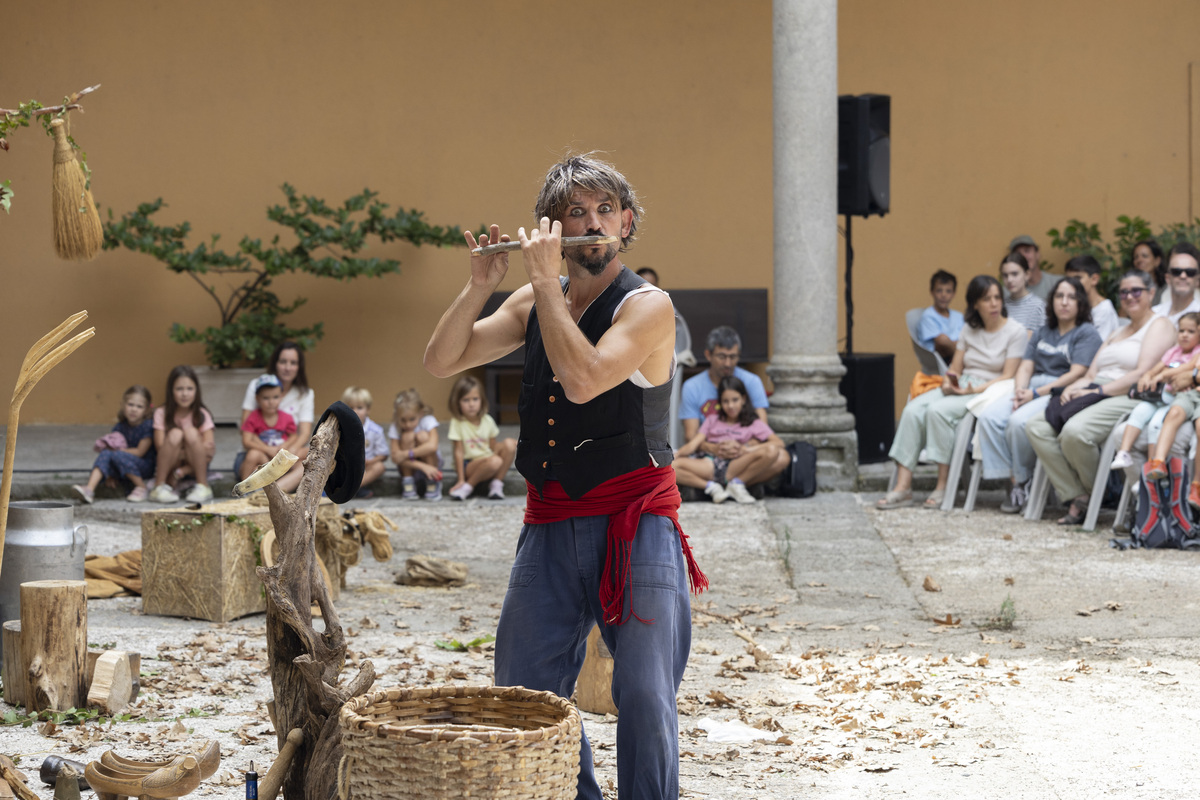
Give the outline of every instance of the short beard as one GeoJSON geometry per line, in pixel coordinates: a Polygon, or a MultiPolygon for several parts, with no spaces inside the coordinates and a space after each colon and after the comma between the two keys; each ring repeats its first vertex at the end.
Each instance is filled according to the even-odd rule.
{"type": "Polygon", "coordinates": [[[588,273],[594,276],[599,276],[607,266],[616,256],[619,249],[617,243],[610,243],[604,247],[603,251],[597,255],[592,255],[587,247],[574,248],[568,255],[568,259],[585,269],[588,273]]]}

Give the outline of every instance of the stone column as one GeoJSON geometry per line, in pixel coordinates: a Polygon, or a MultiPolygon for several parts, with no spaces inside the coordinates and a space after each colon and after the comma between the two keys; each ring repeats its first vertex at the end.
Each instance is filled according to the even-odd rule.
{"type": "Polygon", "coordinates": [[[773,0],[774,227],[773,355],[767,370],[775,386],[769,417],[771,426],[785,441],[806,440],[817,446],[819,479],[823,487],[853,488],[857,475],[857,440],[854,420],[837,388],[845,370],[837,353],[838,262],[837,221],[837,0],[773,0]]]}

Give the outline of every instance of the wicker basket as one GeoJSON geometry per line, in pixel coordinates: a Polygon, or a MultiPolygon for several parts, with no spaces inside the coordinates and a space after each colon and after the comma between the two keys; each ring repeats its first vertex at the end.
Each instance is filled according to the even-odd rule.
{"type": "Polygon", "coordinates": [[[343,751],[338,783],[341,800],[428,800],[435,798],[573,799],[577,792],[582,723],[575,705],[551,692],[534,692],[521,687],[444,686],[424,688],[396,688],[370,693],[347,702],[340,711],[343,751]]]}

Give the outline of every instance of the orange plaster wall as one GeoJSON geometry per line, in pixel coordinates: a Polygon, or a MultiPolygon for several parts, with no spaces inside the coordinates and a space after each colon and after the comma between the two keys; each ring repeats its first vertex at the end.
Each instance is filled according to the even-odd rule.
{"type": "MultiPolygon", "coordinates": [[[[47,0],[5,6],[5,62],[0,81],[0,106],[35,97],[45,102],[93,83],[104,84],[73,120],[73,133],[89,155],[97,201],[120,212],[162,195],[171,206],[158,214],[161,222],[191,220],[198,242],[215,231],[229,248],[245,233],[266,239],[274,234],[264,210],[281,199],[281,182],[336,203],[367,185],[393,204],[423,209],[432,223],[473,226],[497,221],[507,233],[527,223],[544,171],[567,150],[604,150],[640,190],[647,213],[642,234],[627,257],[630,266],[654,265],[670,287],[767,286],[771,276],[770,4],[614,2],[597,8],[544,0],[437,3],[218,2],[152,4],[127,0],[87,5],[47,0]],[[74,34],[60,27],[69,16],[74,34]]],[[[59,262],[52,253],[49,214],[50,143],[36,130],[13,135],[11,153],[0,153],[0,176],[11,178],[17,193],[11,215],[0,215],[0,336],[0,377],[9,382],[29,344],[72,312],[86,307],[98,336],[39,385],[23,409],[22,422],[101,422],[111,419],[127,384],[144,381],[160,400],[167,372],[176,363],[203,364],[201,347],[175,345],[165,335],[172,322],[211,325],[216,309],[198,287],[145,256],[113,250],[84,265],[59,262]]],[[[374,417],[386,421],[395,392],[415,385],[440,414],[451,384],[427,375],[419,361],[437,317],[465,282],[466,252],[388,244],[367,253],[401,259],[401,275],[346,284],[303,278],[279,279],[280,296],[307,295],[296,321],[325,320],[326,336],[308,358],[319,405],[334,401],[349,384],[366,385],[376,397],[374,417]]],[[[520,260],[516,257],[503,289],[519,286],[520,260]]]]}
{"type": "MultiPolygon", "coordinates": [[[[393,204],[421,208],[433,223],[525,225],[544,170],[567,150],[604,150],[642,193],[648,217],[626,263],[657,267],[668,288],[771,285],[771,3],[612,1],[597,7],[544,0],[334,4],[312,0],[183,4],[115,0],[100,5],[44,0],[5,4],[0,107],[35,97],[46,102],[97,81],[104,86],[73,119],[73,131],[89,155],[98,202],[120,212],[161,195],[169,204],[159,221],[191,220],[199,242],[215,231],[230,248],[243,233],[268,239],[275,231],[264,215],[285,181],[334,203],[368,185],[393,204]]],[[[903,331],[902,311],[928,302],[927,277],[945,267],[961,278],[993,271],[1011,235],[1031,232],[1060,269],[1065,256],[1050,251],[1044,231],[1076,215],[1111,228],[1118,213],[1139,213],[1156,223],[1186,218],[1189,196],[1188,63],[1199,55],[1200,5],[1182,0],[1151,0],[1134,11],[1115,1],[964,3],[953,0],[844,0],[839,5],[839,91],[893,95],[893,214],[855,223],[855,350],[897,352],[897,412],[916,363],[903,331]]],[[[210,325],[216,313],[200,289],[144,256],[114,250],[85,265],[59,262],[50,247],[50,141],[29,129],[11,136],[12,152],[0,153],[0,179],[11,178],[17,193],[11,215],[0,215],[0,385],[13,380],[27,346],[73,311],[86,307],[99,335],[40,384],[23,409],[23,422],[103,422],[111,419],[126,385],[145,381],[160,400],[165,376],[174,363],[203,363],[201,347],[173,345],[165,335],[171,323],[210,325]]],[[[403,260],[401,275],[349,284],[288,277],[276,283],[282,297],[309,296],[296,322],[325,321],[327,335],[308,358],[319,405],[333,401],[352,382],[376,394],[375,418],[386,421],[394,392],[415,385],[441,414],[450,383],[427,376],[419,359],[437,317],[465,280],[465,253],[389,244],[367,254],[403,260]]],[[[516,257],[505,290],[519,286],[521,267],[516,257]]]]}
{"type": "Polygon", "coordinates": [[[1109,235],[1119,214],[1142,215],[1155,225],[1186,220],[1189,212],[1189,62],[1200,59],[1200,45],[1193,34],[1200,22],[1200,4],[1179,0],[1155,0],[1133,6],[1118,2],[1043,2],[969,3],[928,0],[887,3],[863,0],[839,3],[839,91],[852,94],[873,92],[892,95],[892,214],[854,222],[855,350],[896,353],[896,411],[902,409],[909,381],[918,367],[904,328],[903,310],[929,304],[928,276],[941,267],[958,275],[960,292],[953,307],[963,309],[966,283],[976,274],[995,274],[1010,238],[1030,233],[1059,274],[1068,256],[1051,248],[1046,231],[1077,217],[1097,224],[1109,235]]]}

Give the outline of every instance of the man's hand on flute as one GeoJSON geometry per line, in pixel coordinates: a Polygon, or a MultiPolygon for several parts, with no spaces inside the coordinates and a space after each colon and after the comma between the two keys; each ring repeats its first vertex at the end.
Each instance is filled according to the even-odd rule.
{"type": "MultiPolygon", "coordinates": [[[[507,253],[497,253],[489,255],[472,255],[470,261],[472,285],[484,287],[494,291],[506,275],[509,266],[507,253]]],[[[465,231],[465,238],[468,246],[471,250],[500,242],[510,242],[510,236],[500,234],[498,225],[492,224],[489,233],[483,233],[477,241],[471,231],[465,231]]]]}
{"type": "Polygon", "coordinates": [[[548,217],[542,217],[539,228],[532,229],[527,236],[524,226],[519,229],[518,236],[521,246],[524,264],[531,283],[535,285],[542,281],[551,281],[557,285],[561,269],[562,253],[561,235],[562,223],[556,219],[552,224],[548,217]]]}

